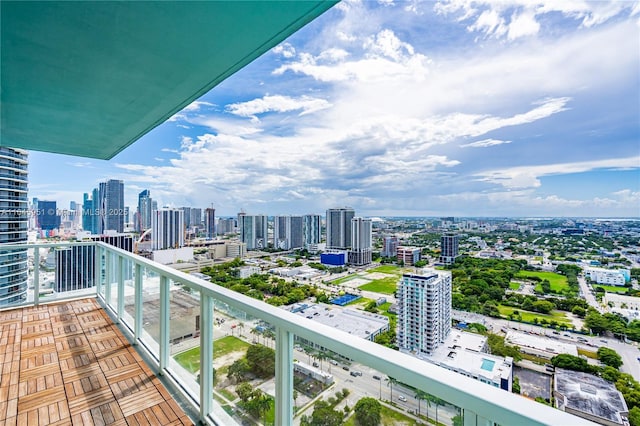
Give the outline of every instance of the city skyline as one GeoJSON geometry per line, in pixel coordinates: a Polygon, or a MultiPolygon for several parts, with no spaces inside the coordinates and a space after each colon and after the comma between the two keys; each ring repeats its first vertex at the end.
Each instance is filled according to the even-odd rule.
{"type": "Polygon", "coordinates": [[[108,162],[30,151],[29,197],[57,201],[60,207],[82,201],[82,194],[103,180],[116,179],[125,181],[125,205],[135,209],[138,193],[148,188],[162,206],[215,206],[217,216],[232,216],[241,210],[268,215],[322,213],[328,208],[349,205],[363,216],[565,216],[640,217],[639,80],[640,50],[638,44],[640,9],[638,2],[498,5],[487,2],[342,2],[108,162]],[[55,179],[50,172],[51,164],[58,164],[55,179]]]}

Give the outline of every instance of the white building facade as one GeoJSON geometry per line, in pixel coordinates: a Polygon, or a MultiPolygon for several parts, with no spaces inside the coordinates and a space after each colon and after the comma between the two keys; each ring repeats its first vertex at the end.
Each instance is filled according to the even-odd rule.
{"type": "Polygon", "coordinates": [[[154,211],[152,215],[152,246],[153,250],[158,250],[180,248],[184,246],[184,213],[182,209],[162,208],[154,211]]]}
{"type": "Polygon", "coordinates": [[[370,264],[372,260],[372,223],[371,219],[365,219],[360,217],[356,217],[351,220],[351,238],[352,248],[348,252],[348,263],[353,265],[360,266],[370,264]]]}
{"type": "Polygon", "coordinates": [[[451,290],[452,282],[451,273],[447,271],[438,271],[430,269],[424,269],[412,274],[403,274],[397,293],[398,317],[398,328],[397,335],[398,345],[401,351],[410,353],[419,357],[425,357],[429,355],[446,340],[451,330],[451,290]]]}

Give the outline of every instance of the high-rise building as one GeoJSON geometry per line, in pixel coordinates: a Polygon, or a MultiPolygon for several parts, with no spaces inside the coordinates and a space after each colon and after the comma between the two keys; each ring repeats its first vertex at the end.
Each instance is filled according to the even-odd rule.
{"type": "Polygon", "coordinates": [[[124,231],[125,206],[124,205],[124,184],[122,180],[117,180],[112,179],[99,183],[100,203],[101,233],[108,230],[112,230],[121,233],[124,231]]]}
{"type": "Polygon", "coordinates": [[[56,292],[61,292],[77,290],[95,286],[95,246],[71,246],[69,247],[57,248],[55,251],[55,259],[56,267],[54,288],[56,292]]]}
{"type": "Polygon", "coordinates": [[[348,207],[343,208],[336,208],[328,209],[326,213],[326,245],[327,249],[346,249],[351,248],[351,242],[352,234],[351,229],[352,223],[355,213],[353,209],[348,207]]]}
{"type": "Polygon", "coordinates": [[[100,218],[99,197],[99,191],[96,187],[91,194],[85,193],[83,197],[82,224],[82,229],[96,235],[102,233],[100,218]]]}
{"type": "Polygon", "coordinates": [[[191,207],[188,207],[184,206],[186,207],[181,207],[181,210],[183,210],[184,214],[183,213],[185,224],[185,228],[188,230],[191,226],[191,207]]]}
{"type": "Polygon", "coordinates": [[[136,225],[136,231],[141,233],[151,228],[151,220],[153,208],[153,201],[150,195],[150,190],[144,190],[138,194],[138,204],[137,211],[138,215],[136,225]]]}
{"type": "Polygon", "coordinates": [[[366,219],[359,217],[354,217],[351,221],[351,248],[348,252],[348,263],[359,266],[371,263],[372,257],[372,223],[371,219],[366,219]]]}
{"type": "Polygon", "coordinates": [[[60,226],[60,217],[57,210],[57,201],[51,201],[39,200],[38,203],[37,218],[38,216],[38,226],[41,230],[48,231],[58,229],[60,226]]]}
{"type": "Polygon", "coordinates": [[[197,208],[191,207],[190,212],[190,228],[201,228],[202,224],[202,210],[201,208],[197,208]]]}
{"type": "MultiPolygon", "coordinates": [[[[5,244],[27,243],[28,218],[29,220],[27,195],[28,185],[28,156],[27,151],[4,147],[0,147],[0,247],[5,244]]],[[[26,301],[28,272],[27,251],[26,246],[24,250],[0,251],[0,306],[19,302],[26,301]]]]}
{"type": "Polygon", "coordinates": [[[310,246],[315,246],[320,243],[321,239],[321,215],[308,214],[303,216],[303,240],[304,248],[309,249],[310,246]]]}
{"type": "Polygon", "coordinates": [[[304,243],[303,238],[303,216],[275,216],[274,221],[274,248],[285,250],[300,248],[302,248],[304,243]]]}
{"type": "Polygon", "coordinates": [[[403,274],[396,296],[398,308],[398,321],[397,340],[400,350],[408,352],[420,357],[430,355],[441,344],[445,341],[451,330],[451,273],[447,271],[439,271],[428,269],[422,269],[418,273],[410,274],[403,274]]]}
{"type": "Polygon", "coordinates": [[[231,218],[219,218],[217,222],[217,233],[218,235],[222,235],[232,233],[235,231],[235,219],[231,218]]]}
{"type": "Polygon", "coordinates": [[[398,242],[398,238],[395,236],[383,236],[383,246],[380,254],[383,257],[389,257],[389,258],[397,256],[398,242]]]}
{"type": "Polygon", "coordinates": [[[459,239],[458,235],[452,234],[446,234],[441,236],[441,249],[440,262],[447,265],[454,263],[459,254],[458,253],[458,249],[459,239]]]}
{"type": "Polygon", "coordinates": [[[211,207],[205,209],[205,222],[206,238],[212,239],[216,237],[215,224],[215,209],[211,207]]]}
{"type": "Polygon", "coordinates": [[[184,246],[184,213],[181,209],[164,208],[152,212],[152,246],[153,250],[160,250],[174,248],[179,248],[184,246]]]}
{"type": "Polygon", "coordinates": [[[266,215],[248,215],[244,214],[239,216],[240,221],[238,225],[240,232],[240,236],[241,242],[246,244],[247,250],[250,250],[267,248],[268,244],[268,219],[266,215]]]}

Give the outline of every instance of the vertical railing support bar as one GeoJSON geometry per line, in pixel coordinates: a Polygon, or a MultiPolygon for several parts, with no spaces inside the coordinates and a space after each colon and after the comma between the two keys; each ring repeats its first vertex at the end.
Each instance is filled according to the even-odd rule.
{"type": "Polygon", "coordinates": [[[111,307],[111,302],[112,296],[111,292],[112,276],[112,258],[113,256],[110,250],[106,250],[105,257],[105,301],[108,306],[111,307]]]}
{"type": "Polygon", "coordinates": [[[142,282],[142,267],[139,263],[135,263],[135,279],[134,310],[135,308],[134,317],[134,344],[137,344],[142,335],[143,315],[143,305],[142,282]]]}
{"type": "Polygon", "coordinates": [[[211,411],[213,382],[213,325],[213,302],[210,296],[201,291],[200,298],[200,399],[200,420],[206,425],[206,419],[211,411]]]}
{"type": "Polygon", "coordinates": [[[117,305],[117,319],[119,323],[123,319],[124,311],[124,266],[125,262],[123,256],[118,255],[117,269],[117,292],[118,296],[117,305]]]}
{"type": "Polygon", "coordinates": [[[33,272],[34,299],[34,305],[39,306],[40,283],[39,268],[40,261],[39,250],[39,246],[34,249],[34,254],[33,263],[34,267],[33,272]]]}
{"type": "Polygon", "coordinates": [[[102,291],[102,284],[103,286],[102,277],[103,279],[102,270],[102,263],[103,249],[99,244],[95,243],[94,248],[95,257],[94,274],[94,280],[96,284],[96,292],[99,296],[102,291]]]}
{"type": "Polygon", "coordinates": [[[276,383],[275,396],[275,424],[280,425],[293,425],[293,334],[281,327],[277,327],[276,332],[276,348],[275,379],[276,383]]]}
{"type": "Polygon", "coordinates": [[[159,353],[159,373],[164,375],[164,369],[168,366],[169,354],[169,318],[170,312],[169,299],[170,295],[169,286],[169,279],[163,275],[160,278],[160,320],[159,353]]]}

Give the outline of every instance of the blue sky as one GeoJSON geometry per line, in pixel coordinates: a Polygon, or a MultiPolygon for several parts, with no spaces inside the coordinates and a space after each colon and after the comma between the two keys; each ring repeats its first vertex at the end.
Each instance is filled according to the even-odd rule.
{"type": "Polygon", "coordinates": [[[214,207],[219,215],[233,215],[242,208],[249,213],[280,214],[323,213],[327,208],[348,205],[364,216],[640,216],[640,4],[636,2],[594,2],[474,1],[470,0],[411,2],[383,1],[343,1],[109,161],[104,161],[32,152],[30,156],[30,197],[55,200],[64,208],[107,178],[124,179],[126,203],[135,209],[138,192],[147,188],[160,205],[214,207]]]}

